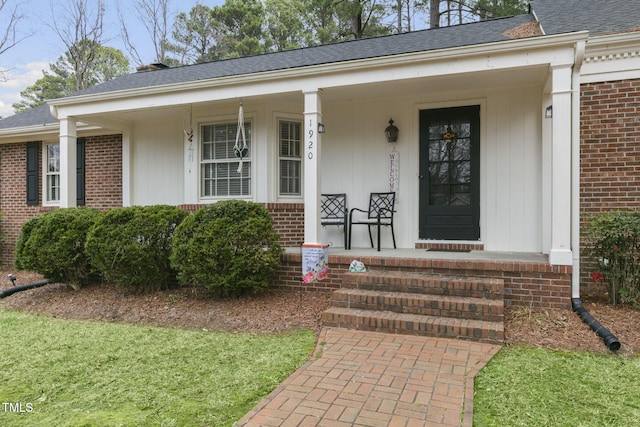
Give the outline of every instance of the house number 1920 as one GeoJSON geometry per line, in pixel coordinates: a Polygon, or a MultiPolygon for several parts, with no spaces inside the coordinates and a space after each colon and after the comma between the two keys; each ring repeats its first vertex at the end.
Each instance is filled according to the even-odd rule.
{"type": "Polygon", "coordinates": [[[308,144],[308,148],[309,152],[308,152],[307,156],[309,160],[313,159],[314,155],[314,141],[313,139],[314,133],[312,125],[312,121],[310,119],[310,124],[309,126],[310,128],[308,132],[309,138],[308,144]]]}

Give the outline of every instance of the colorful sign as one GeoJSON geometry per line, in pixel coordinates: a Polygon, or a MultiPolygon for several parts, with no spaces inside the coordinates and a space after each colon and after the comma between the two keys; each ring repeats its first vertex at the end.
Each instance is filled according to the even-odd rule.
{"type": "Polygon", "coordinates": [[[302,279],[303,283],[312,283],[320,281],[326,277],[329,271],[328,254],[328,244],[302,244],[302,279]]]}

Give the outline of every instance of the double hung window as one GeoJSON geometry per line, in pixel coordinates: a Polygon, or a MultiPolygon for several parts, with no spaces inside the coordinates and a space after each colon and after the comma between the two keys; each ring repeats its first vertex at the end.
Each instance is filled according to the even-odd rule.
{"type": "Polygon", "coordinates": [[[244,122],[245,136],[248,149],[242,158],[242,164],[239,171],[240,158],[236,156],[234,149],[238,127],[236,123],[211,124],[201,126],[200,132],[201,146],[200,162],[201,166],[201,177],[200,194],[202,198],[251,196],[251,146],[252,134],[250,122],[244,122]]]}
{"type": "Polygon", "coordinates": [[[281,195],[292,196],[297,196],[301,195],[302,170],[302,156],[301,152],[302,148],[302,126],[300,122],[280,120],[279,125],[279,132],[278,136],[279,142],[279,191],[281,195]]]}
{"type": "Polygon", "coordinates": [[[46,152],[46,201],[49,202],[55,203],[60,201],[60,144],[48,144],[46,152]]]}

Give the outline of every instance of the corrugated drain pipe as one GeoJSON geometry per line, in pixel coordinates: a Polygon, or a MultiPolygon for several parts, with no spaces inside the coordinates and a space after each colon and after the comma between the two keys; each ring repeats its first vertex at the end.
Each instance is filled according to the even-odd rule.
{"type": "Polygon", "coordinates": [[[617,338],[588,312],[583,306],[580,298],[572,298],[572,304],[573,310],[597,335],[603,339],[604,343],[611,351],[615,351],[619,350],[621,345],[617,338]]]}
{"type": "Polygon", "coordinates": [[[54,282],[47,280],[43,281],[37,282],[34,283],[20,286],[16,286],[0,291],[0,299],[7,297],[15,293],[44,286],[54,282]]]}

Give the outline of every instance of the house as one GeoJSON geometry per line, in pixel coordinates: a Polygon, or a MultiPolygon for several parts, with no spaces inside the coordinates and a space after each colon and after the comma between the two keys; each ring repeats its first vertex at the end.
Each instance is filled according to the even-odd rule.
{"type": "MultiPolygon", "coordinates": [[[[456,26],[195,65],[133,73],[0,121],[0,164],[2,228],[8,238],[1,255],[8,262],[21,226],[28,218],[48,209],[83,205],[103,209],[118,206],[168,204],[190,209],[225,198],[240,198],[264,203],[273,214],[285,246],[324,242],[342,246],[342,229],[321,226],[319,205],[321,193],[347,193],[349,207],[366,207],[371,191],[397,191],[395,222],[398,248],[460,247],[497,254],[496,271],[510,270],[507,297],[511,303],[566,307],[587,282],[580,268],[580,213],[640,205],[638,171],[640,152],[640,2],[615,0],[604,3],[593,0],[534,0],[528,14],[456,26]],[[248,150],[241,162],[234,153],[241,107],[248,150]],[[392,118],[400,133],[397,142],[388,143],[384,132],[392,118]],[[540,261],[514,265],[513,256],[537,254],[540,261]]],[[[354,228],[353,247],[369,247],[366,227],[354,228]]],[[[293,257],[281,280],[295,282],[297,258],[293,257]]],[[[474,262],[471,270],[482,270],[485,263],[474,262]]],[[[384,234],[383,245],[390,248],[390,237],[384,234]]],[[[457,270],[457,261],[446,269],[457,270]]]]}

